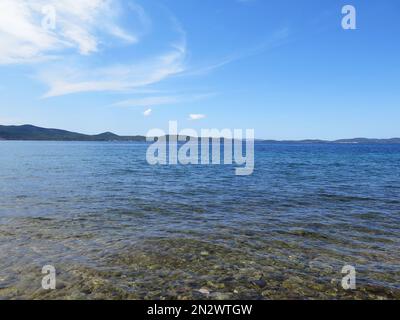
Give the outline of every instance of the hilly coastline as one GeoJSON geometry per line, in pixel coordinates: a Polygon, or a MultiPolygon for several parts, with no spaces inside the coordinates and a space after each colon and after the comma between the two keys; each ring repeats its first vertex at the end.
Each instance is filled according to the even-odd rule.
{"type": "Polygon", "coordinates": [[[144,141],[147,139],[143,136],[121,136],[108,132],[103,133],[96,135],[89,135],[57,129],[50,129],[38,127],[32,125],[12,126],[0,126],[0,140],[7,140],[38,141],[144,141]]]}
{"type": "MultiPolygon", "coordinates": [[[[43,128],[31,125],[9,126],[0,125],[0,140],[23,141],[123,141],[146,142],[146,137],[141,135],[131,136],[120,136],[110,132],[107,132],[95,135],[88,135],[64,130],[43,128]]],[[[256,143],[279,143],[296,144],[300,143],[305,144],[330,144],[334,143],[341,144],[400,144],[400,138],[382,139],[354,138],[352,139],[343,139],[331,141],[325,140],[288,140],[284,141],[272,140],[256,140],[256,143]]]]}

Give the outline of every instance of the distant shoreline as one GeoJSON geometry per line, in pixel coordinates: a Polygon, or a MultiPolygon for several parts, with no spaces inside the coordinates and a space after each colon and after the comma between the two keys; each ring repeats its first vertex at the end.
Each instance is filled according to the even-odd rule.
{"type": "MultiPolygon", "coordinates": [[[[146,137],[141,135],[131,136],[120,136],[110,132],[107,132],[96,135],[88,135],[64,130],[43,128],[31,125],[11,126],[4,126],[0,125],[0,141],[45,141],[86,142],[147,142],[146,137]]],[[[278,140],[256,139],[254,143],[277,144],[354,144],[400,144],[400,138],[381,139],[359,138],[351,138],[353,139],[325,140],[312,139],[300,140],[278,140]]]]}

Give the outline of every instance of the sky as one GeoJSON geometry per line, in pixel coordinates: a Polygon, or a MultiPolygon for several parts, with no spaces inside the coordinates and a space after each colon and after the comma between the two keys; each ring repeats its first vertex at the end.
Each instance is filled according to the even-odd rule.
{"type": "Polygon", "coordinates": [[[168,121],[178,121],[179,128],[208,129],[254,129],[256,138],[275,139],[334,139],[359,137],[380,138],[400,137],[400,2],[395,0],[135,0],[0,0],[0,125],[27,124],[93,134],[109,131],[123,135],[145,134],[152,128],[168,129],[168,121]],[[343,5],[352,5],[356,10],[356,30],[342,29],[343,5]]]}

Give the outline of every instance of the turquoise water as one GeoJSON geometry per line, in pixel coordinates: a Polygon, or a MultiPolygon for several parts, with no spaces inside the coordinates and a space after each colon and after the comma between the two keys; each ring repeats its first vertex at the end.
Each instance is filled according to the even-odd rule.
{"type": "Polygon", "coordinates": [[[145,159],[147,145],[138,143],[28,142],[2,142],[0,147],[0,298],[142,299],[391,299],[400,297],[400,145],[308,145],[256,144],[255,154],[256,160],[254,175],[246,177],[235,176],[235,166],[149,166],[145,159]],[[57,289],[52,291],[41,290],[41,267],[50,264],[57,269],[57,289]],[[340,284],[343,265],[353,265],[357,271],[357,290],[345,291],[340,284]]]}

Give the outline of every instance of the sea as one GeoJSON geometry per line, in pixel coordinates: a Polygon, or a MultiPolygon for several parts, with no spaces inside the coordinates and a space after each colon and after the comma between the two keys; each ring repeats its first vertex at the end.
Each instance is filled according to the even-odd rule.
{"type": "Polygon", "coordinates": [[[380,144],[311,144],[255,143],[255,171],[249,176],[235,176],[236,165],[150,165],[146,160],[147,143],[115,142],[44,142],[0,141],[0,299],[205,299],[400,299],[400,145],[380,144]],[[45,266],[53,266],[56,283],[54,290],[43,287],[43,280],[47,275],[45,266]]]}

